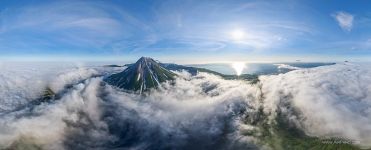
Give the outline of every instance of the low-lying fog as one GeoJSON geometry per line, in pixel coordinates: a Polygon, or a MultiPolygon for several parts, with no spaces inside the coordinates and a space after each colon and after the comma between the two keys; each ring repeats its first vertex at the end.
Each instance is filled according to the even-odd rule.
{"type": "Polygon", "coordinates": [[[85,67],[81,65],[46,64],[42,65],[38,64],[2,63],[0,69],[0,149],[24,145],[47,149],[112,149],[119,148],[142,149],[165,149],[169,148],[178,149],[209,149],[213,148],[224,149],[252,149],[269,148],[269,145],[263,145],[258,137],[243,134],[250,131],[261,132],[252,120],[261,107],[270,120],[274,120],[278,108],[283,113],[289,122],[304,131],[307,135],[315,137],[338,137],[358,141],[357,145],[363,147],[371,147],[371,71],[367,65],[361,64],[344,63],[307,69],[300,68],[284,74],[259,76],[260,84],[250,84],[246,81],[236,80],[225,80],[217,76],[205,73],[200,73],[195,77],[186,72],[176,72],[178,76],[174,84],[165,83],[158,89],[154,89],[143,95],[127,93],[106,84],[102,80],[105,76],[122,70],[122,67],[85,67]],[[35,104],[31,102],[39,98],[47,87],[61,96],[50,102],[35,104]]]}

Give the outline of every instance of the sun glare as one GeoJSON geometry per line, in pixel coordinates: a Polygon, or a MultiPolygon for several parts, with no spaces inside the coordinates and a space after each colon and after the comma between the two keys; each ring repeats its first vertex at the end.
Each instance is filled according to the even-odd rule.
{"type": "Polygon", "coordinates": [[[242,72],[245,67],[245,63],[243,62],[234,62],[233,64],[232,62],[232,67],[235,71],[238,76],[242,74],[242,72]]]}
{"type": "Polygon", "coordinates": [[[237,29],[235,30],[234,30],[229,34],[231,34],[231,38],[235,40],[242,40],[245,36],[245,32],[241,30],[237,29]]]}

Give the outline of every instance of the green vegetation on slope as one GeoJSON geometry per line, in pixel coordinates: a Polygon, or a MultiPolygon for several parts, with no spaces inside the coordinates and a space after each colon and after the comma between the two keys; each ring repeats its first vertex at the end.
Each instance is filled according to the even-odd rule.
{"type": "Polygon", "coordinates": [[[42,97],[40,98],[40,102],[48,102],[49,101],[55,97],[55,93],[48,87],[43,91],[42,97]]]}
{"type": "Polygon", "coordinates": [[[266,124],[261,127],[264,133],[260,137],[263,143],[266,143],[276,150],[310,150],[308,149],[317,150],[356,150],[360,148],[345,142],[340,141],[346,141],[345,139],[333,138],[328,139],[324,139],[316,137],[312,137],[308,136],[301,130],[289,124],[289,122],[284,116],[278,115],[276,121],[273,125],[268,125],[266,124]],[[333,141],[337,143],[329,143],[325,141],[333,141]]]}
{"type": "MultiPolygon", "coordinates": [[[[325,139],[317,137],[312,137],[305,134],[302,130],[298,128],[292,123],[287,119],[287,115],[282,113],[280,109],[277,110],[275,119],[271,122],[268,118],[269,115],[264,113],[262,105],[256,114],[246,116],[246,124],[252,124],[258,128],[253,131],[243,133],[244,135],[256,137],[259,141],[258,144],[262,146],[267,146],[274,150],[356,150],[361,149],[356,146],[351,144],[351,141],[345,139],[337,138],[327,138],[325,139]]],[[[262,101],[265,95],[261,95],[261,99],[262,101]]],[[[284,104],[288,107],[293,107],[288,104],[284,104]]],[[[299,112],[292,112],[297,115],[299,112]]]]}

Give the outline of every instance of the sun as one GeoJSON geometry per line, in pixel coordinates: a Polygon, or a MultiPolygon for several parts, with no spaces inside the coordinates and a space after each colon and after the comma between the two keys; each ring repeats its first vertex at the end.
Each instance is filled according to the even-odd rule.
{"type": "Polygon", "coordinates": [[[232,62],[232,67],[235,71],[238,76],[242,74],[242,70],[243,71],[245,67],[245,63],[243,62],[234,62],[233,64],[232,62]]]}
{"type": "Polygon", "coordinates": [[[230,34],[231,38],[238,41],[242,40],[245,36],[245,32],[243,30],[239,29],[236,29],[230,32],[230,34]]]}

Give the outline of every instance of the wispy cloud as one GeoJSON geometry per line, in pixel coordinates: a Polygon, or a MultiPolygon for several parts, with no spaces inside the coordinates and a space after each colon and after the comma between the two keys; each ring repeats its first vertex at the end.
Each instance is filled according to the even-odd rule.
{"type": "Polygon", "coordinates": [[[10,8],[2,11],[0,21],[2,22],[0,32],[0,37],[1,49],[14,50],[22,51],[28,49],[38,49],[44,52],[50,49],[56,50],[54,47],[58,49],[69,49],[77,51],[82,51],[88,48],[90,52],[95,51],[112,51],[111,44],[126,38],[129,38],[137,34],[144,33],[144,30],[148,31],[148,27],[144,25],[141,21],[132,16],[111,3],[105,3],[81,1],[75,2],[60,2],[46,3],[42,5],[26,5],[21,7],[21,9],[10,8]],[[39,42],[28,42],[30,41],[41,41],[39,42]]]}
{"type": "MultiPolygon", "coordinates": [[[[342,30],[349,32],[354,28],[355,20],[360,31],[364,27],[369,28],[367,17],[359,11],[356,17],[348,12],[332,10],[330,16],[327,12],[324,18],[316,16],[322,15],[316,8],[306,6],[301,3],[291,2],[289,6],[285,3],[253,1],[245,3],[229,3],[222,1],[217,1],[212,3],[201,1],[189,1],[182,3],[178,1],[163,1],[150,4],[122,1],[63,1],[39,3],[30,3],[23,5],[14,5],[4,4],[4,9],[0,9],[0,54],[5,55],[53,55],[57,54],[80,55],[84,56],[101,54],[115,56],[132,55],[136,57],[144,55],[159,56],[173,54],[180,57],[193,52],[200,56],[204,57],[211,56],[206,52],[214,52],[235,55],[243,54],[247,56],[255,54],[260,57],[275,55],[313,53],[317,47],[327,47],[331,43],[348,40],[338,36],[343,33],[328,29],[338,23],[342,30]],[[229,34],[235,30],[243,30],[245,36],[237,41],[229,34]],[[326,22],[320,19],[332,19],[333,16],[335,22],[326,22]]],[[[364,42],[365,38],[357,37],[351,41],[360,40],[364,42]]],[[[339,48],[334,48],[332,52],[338,53],[339,48]]],[[[350,48],[355,45],[345,45],[350,48]]],[[[226,59],[224,56],[219,59],[226,59]]]]}
{"type": "Polygon", "coordinates": [[[332,15],[332,17],[334,17],[338,23],[341,28],[345,31],[351,31],[353,27],[354,15],[351,14],[346,12],[340,11],[341,12],[337,12],[332,15]]]}

